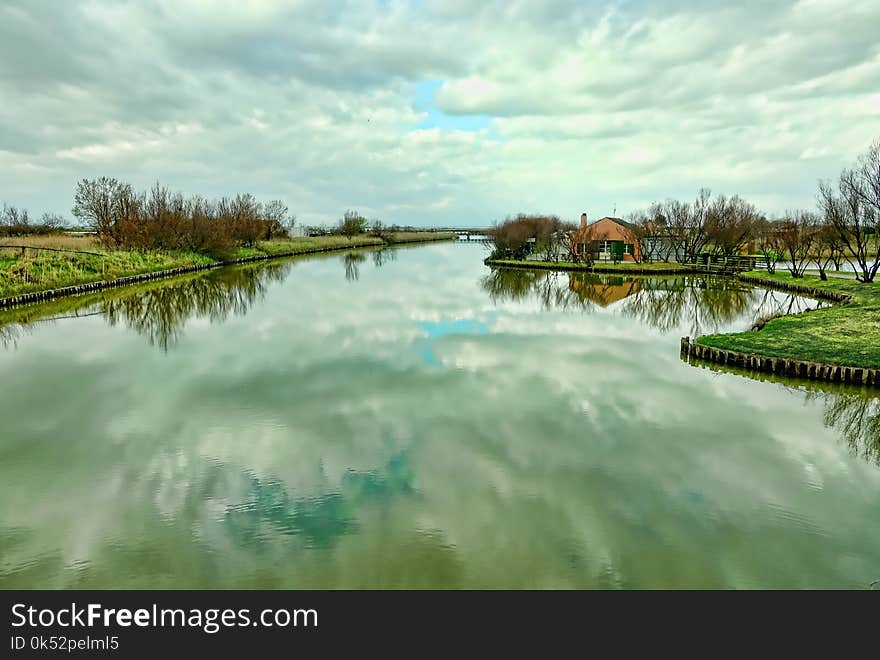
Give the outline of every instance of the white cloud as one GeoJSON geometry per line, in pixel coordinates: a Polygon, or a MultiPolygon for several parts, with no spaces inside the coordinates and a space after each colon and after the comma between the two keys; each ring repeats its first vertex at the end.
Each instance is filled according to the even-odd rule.
{"type": "Polygon", "coordinates": [[[484,224],[516,211],[545,210],[573,219],[586,207],[601,215],[669,196],[691,196],[700,186],[747,196],[773,210],[813,204],[816,179],[832,176],[878,135],[880,50],[876,37],[880,6],[871,1],[816,0],[763,2],[760,9],[698,3],[547,2],[470,4],[353,1],[340,6],[321,2],[205,2],[201,0],[159,0],[134,4],[10,0],[0,10],[0,199],[40,211],[67,211],[77,178],[109,173],[143,187],[158,179],[188,192],[217,195],[249,190],[261,196],[283,197],[304,222],[333,221],[346,207],[364,209],[388,222],[420,224],[484,224]],[[430,113],[414,103],[420,82],[442,81],[431,112],[446,114],[442,127],[418,128],[430,113]],[[457,116],[490,115],[491,127],[459,131],[457,116]]]}

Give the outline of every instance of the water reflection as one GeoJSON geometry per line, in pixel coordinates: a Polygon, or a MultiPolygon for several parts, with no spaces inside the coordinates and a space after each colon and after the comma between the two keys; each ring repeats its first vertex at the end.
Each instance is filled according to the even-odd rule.
{"type": "Polygon", "coordinates": [[[18,323],[10,323],[6,325],[0,325],[0,344],[4,348],[11,348],[16,346],[19,339],[25,331],[26,327],[18,323]]]}
{"type": "Polygon", "coordinates": [[[822,405],[823,410],[822,419],[825,426],[836,431],[839,437],[845,442],[852,455],[880,466],[880,399],[875,390],[845,384],[810,381],[707,362],[690,357],[682,356],[690,364],[716,372],[733,374],[754,380],[777,383],[794,394],[804,396],[805,403],[822,405]]]}
{"type": "Polygon", "coordinates": [[[638,320],[664,332],[683,331],[693,336],[714,332],[742,321],[753,322],[760,318],[771,315],[795,313],[822,306],[819,302],[794,294],[752,287],[732,278],[700,275],[652,277],[625,276],[518,269],[495,269],[482,279],[482,286],[494,302],[520,302],[532,299],[539,301],[544,309],[562,309],[577,308],[588,310],[598,307],[617,309],[624,315],[638,320]]]}
{"type": "Polygon", "coordinates": [[[185,323],[193,317],[207,318],[212,322],[220,322],[232,316],[243,316],[253,304],[264,296],[267,286],[272,282],[283,281],[292,265],[288,262],[276,262],[262,265],[219,270],[204,277],[197,277],[181,284],[147,290],[140,294],[105,300],[99,307],[112,327],[122,323],[148,338],[150,343],[166,351],[180,340],[185,323]]]}
{"type": "Polygon", "coordinates": [[[539,300],[545,309],[590,308],[593,302],[585,293],[583,287],[571,285],[571,274],[555,271],[520,269],[505,269],[493,269],[481,281],[482,288],[486,291],[493,303],[522,302],[533,299],[539,300]]]}
{"type": "Polygon", "coordinates": [[[396,261],[399,248],[389,248],[384,248],[375,249],[371,252],[373,261],[376,268],[380,268],[390,262],[396,261]]]}
{"type": "Polygon", "coordinates": [[[226,508],[224,523],[230,536],[243,546],[256,547],[274,541],[273,532],[300,539],[306,548],[329,548],[336,544],[343,536],[357,532],[356,516],[359,508],[363,505],[413,493],[413,474],[404,455],[399,454],[392,457],[383,470],[367,471],[349,470],[343,478],[339,489],[311,497],[293,497],[284,481],[277,479],[264,479],[251,475],[243,502],[226,508]],[[272,529],[269,533],[263,532],[266,524],[272,529]]]}
{"type": "MultiPolygon", "coordinates": [[[[111,326],[125,326],[133,329],[166,352],[181,340],[187,322],[194,318],[206,318],[213,322],[221,322],[233,316],[243,316],[257,302],[263,299],[269,284],[284,281],[295,261],[264,262],[221,269],[172,280],[160,281],[137,287],[109,290],[91,295],[59,299],[45,304],[0,312],[0,344],[5,348],[15,348],[21,338],[37,324],[93,316],[104,316],[111,326]]],[[[341,258],[346,280],[355,282],[360,276],[360,266],[367,261],[368,250],[344,253],[341,258]]],[[[374,264],[378,268],[396,259],[396,249],[369,250],[374,264]]]]}
{"type": "Polygon", "coordinates": [[[359,280],[360,274],[359,266],[366,261],[366,255],[361,252],[352,252],[344,254],[343,258],[343,262],[345,270],[345,279],[350,282],[359,280]]]}
{"type": "MultiPolygon", "coordinates": [[[[675,278],[600,279],[522,272],[487,280],[479,245],[432,245],[364,255],[356,285],[347,286],[342,254],[310,258],[278,284],[247,285],[219,303],[117,302],[123,298],[189,283],[186,279],[57,302],[39,315],[54,322],[27,324],[17,350],[0,354],[0,373],[9,384],[0,398],[0,474],[5,500],[0,516],[0,587],[157,588],[444,588],[652,587],[782,588],[863,587],[880,576],[880,531],[864,522],[880,518],[880,469],[868,430],[876,428],[877,407],[783,386],[693,368],[678,359],[678,338],[623,313],[641,296],[677,295],[675,278]],[[161,322],[134,322],[165,304],[229,320],[186,324],[184,341],[163,354],[141,336],[182,327],[168,311],[161,322]],[[95,318],[59,320],[104,312],[106,300],[116,301],[120,328],[95,318]]],[[[731,323],[743,327],[757,310],[748,308],[731,323]]],[[[20,309],[17,320],[36,319],[37,308],[20,309]]],[[[695,300],[727,292],[684,292],[695,300]]]]}
{"type": "Polygon", "coordinates": [[[827,427],[836,429],[846,441],[853,454],[880,465],[880,399],[855,391],[843,391],[834,392],[816,389],[806,391],[806,401],[815,400],[822,402],[824,409],[823,421],[827,427]]]}

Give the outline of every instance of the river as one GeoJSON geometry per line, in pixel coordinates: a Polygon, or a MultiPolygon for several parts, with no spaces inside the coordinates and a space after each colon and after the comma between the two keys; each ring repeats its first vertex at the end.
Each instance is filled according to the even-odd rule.
{"type": "Polygon", "coordinates": [[[489,270],[480,244],[442,243],[254,264],[3,312],[0,316],[0,484],[0,588],[865,588],[880,577],[880,412],[876,395],[852,388],[763,380],[681,361],[680,336],[748,328],[761,315],[816,307],[816,301],[706,277],[634,278],[489,270]]]}

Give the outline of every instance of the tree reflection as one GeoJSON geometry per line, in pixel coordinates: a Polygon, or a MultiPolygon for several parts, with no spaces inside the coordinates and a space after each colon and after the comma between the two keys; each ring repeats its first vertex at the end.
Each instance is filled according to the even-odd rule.
{"type": "Polygon", "coordinates": [[[194,276],[186,280],[155,283],[132,289],[108,290],[92,296],[64,299],[42,306],[9,311],[0,318],[0,343],[5,347],[14,347],[17,339],[30,324],[89,316],[104,315],[110,325],[124,324],[148,338],[149,342],[166,351],[180,340],[186,321],[195,316],[208,317],[212,322],[225,320],[231,315],[244,315],[257,300],[263,297],[269,283],[284,280],[291,266],[291,261],[225,268],[194,276]]]}
{"type": "Polygon", "coordinates": [[[663,331],[670,331],[676,328],[686,328],[691,335],[695,336],[713,331],[740,318],[755,306],[755,290],[731,278],[715,277],[685,276],[673,278],[647,278],[623,304],[623,313],[653,326],[663,331]]]}
{"type": "Polygon", "coordinates": [[[348,281],[357,281],[360,275],[359,266],[366,261],[366,255],[362,252],[350,252],[343,255],[343,261],[345,269],[345,279],[348,281]]]}
{"type": "Polygon", "coordinates": [[[393,248],[381,248],[373,251],[372,254],[373,263],[376,268],[380,268],[387,263],[392,261],[396,261],[397,257],[397,249],[393,248]]]}
{"type": "Polygon", "coordinates": [[[584,309],[618,306],[623,314],[667,333],[676,329],[687,331],[693,336],[715,331],[745,318],[753,322],[762,317],[802,311],[816,304],[795,294],[756,289],[731,278],[707,276],[640,277],[523,269],[493,269],[480,283],[493,302],[519,302],[536,297],[545,308],[562,309],[576,307],[584,309]]]}
{"type": "Polygon", "coordinates": [[[754,380],[777,383],[793,393],[804,393],[807,402],[817,402],[823,405],[823,422],[826,427],[835,430],[846,443],[853,454],[880,466],[880,398],[875,391],[850,385],[808,381],[775,374],[752,371],[737,367],[713,363],[691,357],[682,356],[689,364],[720,373],[731,373],[754,380]]]}
{"type": "Polygon", "coordinates": [[[853,454],[880,465],[880,399],[858,390],[850,390],[828,391],[819,389],[807,390],[806,397],[808,401],[821,401],[824,406],[823,421],[825,425],[838,431],[846,442],[853,454]]]}
{"type": "Polygon", "coordinates": [[[290,268],[290,263],[273,263],[255,267],[244,267],[219,270],[177,285],[149,290],[137,295],[104,301],[101,309],[112,327],[122,322],[148,338],[151,344],[160,346],[165,351],[179,340],[186,321],[194,316],[207,317],[213,322],[222,321],[232,315],[243,316],[256,300],[263,297],[268,283],[283,280],[290,268]]]}
{"type": "Polygon", "coordinates": [[[545,309],[565,309],[573,307],[585,308],[591,305],[591,300],[576,288],[569,286],[568,275],[557,271],[522,269],[494,269],[481,280],[481,285],[494,303],[505,302],[522,302],[536,297],[545,309]]]}
{"type": "Polygon", "coordinates": [[[0,344],[4,348],[14,348],[17,344],[18,340],[24,332],[26,326],[16,323],[8,323],[10,324],[0,326],[0,344]]]}

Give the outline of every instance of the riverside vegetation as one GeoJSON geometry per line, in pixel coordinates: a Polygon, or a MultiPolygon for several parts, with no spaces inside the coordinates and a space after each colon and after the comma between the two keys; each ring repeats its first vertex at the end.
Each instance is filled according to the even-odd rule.
{"type": "Polygon", "coordinates": [[[0,218],[0,298],[166,270],[198,267],[237,261],[331,250],[454,238],[452,233],[407,231],[365,219],[355,211],[347,211],[335,228],[310,231],[311,236],[291,237],[295,219],[280,199],[261,203],[248,193],[212,201],[199,196],[188,197],[157,184],[147,192],[136,193],[130,186],[113,178],[84,179],[77,184],[73,214],[85,224],[88,234],[72,235],[65,231],[64,219],[46,214],[37,222],[31,222],[28,211],[4,205],[0,218]]]}
{"type": "Polygon", "coordinates": [[[829,365],[880,368],[880,292],[875,281],[880,265],[880,138],[851,167],[843,170],[836,181],[819,183],[817,210],[791,210],[780,218],[769,219],[753,205],[737,196],[714,195],[703,189],[693,202],[669,200],[630,214],[624,222],[638,248],[632,251],[637,263],[596,265],[593,259],[599,239],[554,216],[520,214],[497,225],[490,232],[492,251],[488,264],[501,267],[661,272],[709,258],[730,259],[747,252],[762,261],[765,270],[743,273],[743,278],[760,278],[761,284],[784,288],[799,287],[837,298],[838,304],[808,313],[775,315],[761,320],[750,331],[732,334],[713,334],[696,338],[698,344],[760,356],[796,359],[829,365]]]}
{"type": "MultiPolygon", "coordinates": [[[[817,210],[791,209],[777,218],[770,218],[740,196],[715,195],[703,188],[694,201],[668,200],[651,204],[647,209],[632,212],[622,221],[633,244],[630,256],[637,264],[659,262],[694,263],[707,258],[732,259],[745,253],[761,258],[771,275],[781,263],[793,278],[802,278],[809,268],[814,268],[823,280],[847,266],[858,282],[872,283],[880,269],[880,142],[878,138],[852,167],[843,170],[835,183],[825,181],[819,184],[817,210]]],[[[495,225],[489,232],[492,261],[516,260],[536,265],[540,262],[591,267],[603,238],[589,227],[579,228],[553,215],[520,214],[495,225]]]]}
{"type": "Polygon", "coordinates": [[[880,367],[880,292],[875,285],[864,285],[852,279],[835,278],[823,279],[809,274],[795,280],[789,274],[754,271],[743,275],[758,278],[769,286],[795,284],[849,297],[849,302],[830,306],[807,313],[784,315],[768,319],[761,324],[761,329],[731,334],[718,334],[699,337],[698,342],[712,347],[771,357],[790,358],[834,365],[874,368],[880,367]]]}

